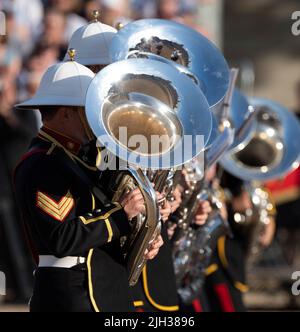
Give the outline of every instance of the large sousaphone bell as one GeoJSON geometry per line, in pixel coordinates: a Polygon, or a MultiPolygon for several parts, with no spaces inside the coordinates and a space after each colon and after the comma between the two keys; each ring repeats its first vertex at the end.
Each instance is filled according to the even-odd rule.
{"type": "Polygon", "coordinates": [[[221,105],[227,91],[229,82],[229,68],[222,54],[215,45],[202,35],[194,30],[186,26],[176,22],[158,19],[143,19],[128,24],[118,32],[112,41],[111,48],[111,55],[113,60],[118,60],[127,59],[129,52],[139,51],[159,55],[185,67],[196,76],[211,108],[218,109],[221,105]]]}
{"type": "Polygon", "coordinates": [[[155,233],[159,222],[159,213],[154,190],[144,171],[149,168],[158,169],[167,169],[181,165],[198,155],[203,150],[203,146],[208,140],[211,129],[211,114],[205,97],[197,85],[174,67],[161,62],[146,59],[130,59],[110,64],[96,75],[87,92],[86,105],[86,113],[89,124],[100,143],[127,165],[126,175],[134,179],[135,185],[139,187],[144,197],[146,206],[145,219],[140,229],[134,232],[137,236],[131,241],[132,245],[126,254],[130,286],[135,284],[145,263],[143,259],[144,253],[155,233]],[[151,140],[153,135],[165,137],[158,146],[151,140]],[[121,128],[126,129],[126,141],[122,139],[120,132],[121,128]],[[137,142],[136,138],[143,138],[148,144],[144,145],[137,142]],[[201,135],[203,139],[198,141],[201,135]]]}
{"type": "Polygon", "coordinates": [[[95,135],[100,138],[105,138],[105,146],[121,159],[129,161],[131,165],[146,169],[151,168],[156,169],[176,167],[190,160],[201,152],[200,141],[195,138],[202,136],[204,146],[207,142],[211,133],[212,119],[206,99],[200,89],[187,77],[172,66],[158,61],[139,59],[129,59],[109,65],[96,75],[88,90],[86,106],[88,121],[95,135]],[[132,135],[143,135],[150,143],[147,150],[126,146],[118,138],[120,127],[127,127],[128,143],[132,135]],[[167,135],[170,146],[163,144],[161,148],[156,149],[151,143],[150,135],[167,135]],[[187,159],[182,159],[183,155],[182,150],[186,140],[193,138],[187,146],[185,153],[187,159]],[[164,166],[165,154],[168,154],[168,164],[164,166]]]}
{"type": "Polygon", "coordinates": [[[249,101],[256,111],[254,122],[251,132],[236,148],[225,154],[221,161],[223,168],[238,178],[248,181],[264,181],[280,177],[289,171],[291,167],[296,166],[300,153],[300,147],[299,143],[300,133],[300,126],[296,117],[290,112],[282,106],[270,100],[258,98],[254,98],[249,101]]]}

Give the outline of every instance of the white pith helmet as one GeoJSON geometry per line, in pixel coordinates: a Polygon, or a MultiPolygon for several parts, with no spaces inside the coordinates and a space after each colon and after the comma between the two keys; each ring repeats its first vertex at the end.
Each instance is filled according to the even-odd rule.
{"type": "Polygon", "coordinates": [[[70,48],[69,52],[70,60],[58,63],[48,68],[42,79],[38,89],[33,97],[28,100],[16,105],[16,108],[23,109],[37,109],[41,106],[85,106],[85,99],[87,90],[91,82],[95,75],[90,69],[74,61],[75,50],[70,48]]]}
{"type": "Polygon", "coordinates": [[[110,44],[112,39],[118,31],[116,29],[108,25],[102,23],[98,21],[99,11],[93,11],[94,20],[88,24],[81,27],[74,32],[72,36],[69,44],[69,48],[73,48],[77,50],[76,60],[83,65],[106,65],[112,63],[111,58],[109,52],[110,44]]]}

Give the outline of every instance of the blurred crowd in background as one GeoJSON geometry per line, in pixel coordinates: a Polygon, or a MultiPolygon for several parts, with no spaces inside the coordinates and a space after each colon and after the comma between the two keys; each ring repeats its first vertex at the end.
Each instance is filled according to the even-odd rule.
{"type": "MultiPolygon", "coordinates": [[[[15,207],[14,198],[11,182],[11,175],[17,162],[26,149],[32,137],[37,133],[40,123],[37,113],[28,111],[22,112],[13,110],[13,105],[30,97],[34,94],[40,82],[42,76],[49,66],[63,59],[71,36],[75,30],[92,19],[91,12],[96,9],[101,11],[101,22],[114,26],[118,22],[126,23],[131,20],[154,17],[175,20],[190,26],[210,38],[208,31],[197,23],[196,16],[198,12],[199,0],[29,0],[0,0],[0,10],[4,12],[6,17],[6,35],[0,37],[0,269],[6,273],[7,279],[7,292],[6,301],[10,302],[23,301],[27,300],[31,291],[32,278],[31,273],[32,263],[25,246],[20,230],[20,217],[15,207]]],[[[299,197],[292,207],[296,216],[299,205],[299,197]]],[[[299,112],[300,114],[300,83],[297,90],[299,112]]],[[[285,239],[288,243],[290,239],[288,234],[285,239]]],[[[300,228],[293,223],[292,228],[300,228]]],[[[290,232],[291,236],[295,236],[295,232],[290,232]]]]}

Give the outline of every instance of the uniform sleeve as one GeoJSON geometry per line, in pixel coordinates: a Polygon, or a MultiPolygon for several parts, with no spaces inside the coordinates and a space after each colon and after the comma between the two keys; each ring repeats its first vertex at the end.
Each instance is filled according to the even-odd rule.
{"type": "Polygon", "coordinates": [[[117,203],[112,203],[105,206],[98,206],[93,210],[91,200],[91,194],[88,198],[82,196],[81,191],[87,195],[88,190],[83,191],[80,185],[76,185],[77,179],[51,160],[46,161],[48,162],[39,163],[39,168],[34,167],[25,182],[25,190],[21,198],[26,201],[30,219],[30,226],[34,228],[35,233],[46,248],[54,255],[58,257],[62,257],[72,255],[79,255],[94,247],[102,246],[129,233],[130,231],[130,226],[123,208],[117,203]],[[78,208],[79,203],[81,212],[80,214],[78,208]]]}

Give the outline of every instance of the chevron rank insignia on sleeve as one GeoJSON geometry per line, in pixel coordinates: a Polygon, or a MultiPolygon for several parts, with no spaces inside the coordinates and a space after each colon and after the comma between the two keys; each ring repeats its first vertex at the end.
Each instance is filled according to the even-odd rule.
{"type": "Polygon", "coordinates": [[[70,192],[69,192],[57,202],[46,194],[42,192],[38,191],[37,194],[37,199],[36,204],[39,208],[50,216],[59,221],[63,222],[72,209],[74,205],[74,200],[70,192]]]}

